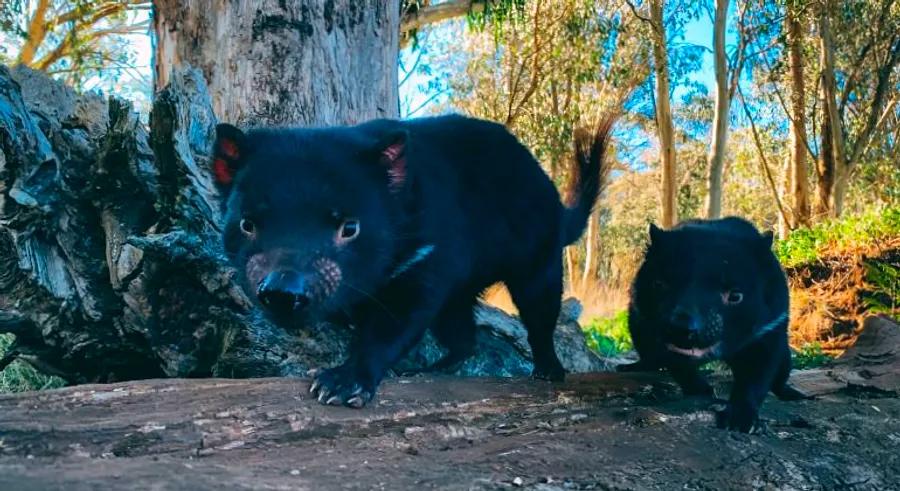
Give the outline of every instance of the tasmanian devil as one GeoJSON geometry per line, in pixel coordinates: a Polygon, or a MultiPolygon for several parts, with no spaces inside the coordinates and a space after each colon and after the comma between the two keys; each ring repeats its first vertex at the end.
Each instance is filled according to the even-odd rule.
{"type": "Polygon", "coordinates": [[[740,218],[731,217],[723,219],[686,221],[668,232],[650,225],[650,244],[632,287],[628,327],[641,361],[620,367],[622,371],[666,368],[687,395],[712,395],[712,389],[698,372],[700,364],[719,358],[731,367],[734,383],[726,410],[717,414],[717,426],[747,432],[756,424],[760,407],[769,390],[782,399],[803,398],[802,394],[787,384],[791,366],[787,329],[788,324],[789,296],[785,274],[771,249],[773,236],[770,231],[761,235],[752,224],[740,218]]]}
{"type": "Polygon", "coordinates": [[[455,115],[406,121],[376,120],[352,127],[241,130],[226,124],[218,125],[212,171],[225,199],[224,245],[246,289],[275,320],[286,327],[341,313],[356,327],[349,358],[340,366],[319,371],[309,389],[322,403],[362,407],[371,399],[384,375],[430,328],[448,353],[432,369],[455,367],[473,353],[476,328],[472,311],[480,292],[493,283],[505,282],[527,328],[536,378],[562,380],[565,372],[555,352],[553,336],[562,294],[561,249],[581,236],[608,170],[603,162],[612,120],[601,123],[595,133],[580,132],[576,139],[576,155],[567,207],[562,204],[556,188],[529,151],[500,124],[455,115]]]}

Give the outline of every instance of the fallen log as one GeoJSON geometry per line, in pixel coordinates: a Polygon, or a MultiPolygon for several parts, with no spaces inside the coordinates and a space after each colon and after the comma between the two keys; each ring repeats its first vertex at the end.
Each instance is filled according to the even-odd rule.
{"type": "MultiPolygon", "coordinates": [[[[0,331],[16,335],[6,363],[18,358],[72,383],[103,382],[165,377],[250,377],[303,375],[311,368],[336,365],[345,358],[351,327],[324,323],[287,331],[261,317],[235,282],[221,249],[219,200],[207,169],[216,120],[201,72],[189,68],[172,72],[169,84],[155,98],[147,127],[126,100],[82,94],[27,68],[0,68],[0,331]]],[[[459,374],[517,376],[531,373],[531,358],[519,320],[496,309],[480,306],[479,354],[462,366],[459,374]]],[[[561,319],[557,339],[561,361],[572,371],[597,371],[608,365],[588,350],[577,322],[579,306],[570,300],[561,319]]],[[[429,337],[400,366],[405,369],[426,366],[441,357],[441,350],[429,337]]]]}

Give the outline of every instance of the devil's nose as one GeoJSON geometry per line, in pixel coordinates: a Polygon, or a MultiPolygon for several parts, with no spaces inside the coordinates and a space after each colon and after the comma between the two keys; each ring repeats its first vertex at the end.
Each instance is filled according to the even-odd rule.
{"type": "Polygon", "coordinates": [[[308,283],[306,276],[294,271],[276,271],[269,274],[259,283],[257,290],[257,297],[265,307],[277,313],[283,314],[304,309],[310,302],[308,283]]]}
{"type": "Polygon", "coordinates": [[[700,332],[701,326],[701,322],[698,316],[686,309],[679,307],[674,310],[670,318],[671,324],[678,329],[692,333],[700,332]]]}

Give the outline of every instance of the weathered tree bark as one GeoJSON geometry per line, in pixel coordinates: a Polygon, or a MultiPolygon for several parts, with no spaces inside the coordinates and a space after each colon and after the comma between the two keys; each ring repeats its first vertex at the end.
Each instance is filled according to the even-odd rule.
{"type": "Polygon", "coordinates": [[[156,0],[154,4],[156,85],[161,88],[168,84],[175,69],[188,64],[200,68],[208,81],[214,112],[221,121],[254,125],[330,125],[357,122],[379,117],[397,117],[399,110],[397,68],[400,10],[397,2],[381,0],[232,0],[156,0]]]}
{"type": "Polygon", "coordinates": [[[810,214],[806,151],[806,126],[805,99],[806,95],[803,60],[803,48],[804,36],[798,6],[788,5],[785,21],[787,36],[789,64],[789,85],[791,89],[791,127],[790,154],[786,161],[786,174],[789,179],[789,192],[784,193],[791,197],[792,209],[792,219],[791,228],[809,224],[810,214]]]}
{"type": "Polygon", "coordinates": [[[676,174],[677,170],[674,146],[674,131],[670,104],[667,41],[666,31],[663,16],[664,0],[650,0],[650,16],[654,38],[653,47],[656,84],[656,119],[660,150],[661,174],[661,225],[666,228],[674,226],[677,220],[676,181],[676,174]]]}
{"type": "Polygon", "coordinates": [[[836,100],[837,94],[835,75],[834,47],[829,18],[834,11],[835,6],[833,0],[826,0],[821,5],[819,15],[819,40],[822,92],[822,117],[821,146],[817,169],[817,191],[816,214],[820,216],[835,216],[834,199],[833,195],[836,173],[843,173],[844,161],[844,138],[836,100]]]}
{"type": "Polygon", "coordinates": [[[0,322],[0,331],[16,334],[14,352],[43,371],[59,375],[71,382],[104,381],[166,376],[247,376],[297,372],[315,360],[328,362],[347,338],[339,329],[327,336],[291,336],[254,314],[246,297],[235,284],[220,252],[218,233],[218,200],[209,176],[207,154],[216,124],[201,73],[194,70],[172,72],[170,86],[161,91],[153,105],[149,136],[128,102],[89,95],[82,96],[36,72],[21,67],[12,74],[0,66],[0,322]]]}
{"type": "Polygon", "coordinates": [[[727,15],[730,0],[716,0],[713,41],[714,61],[716,84],[716,106],[713,124],[710,151],[708,158],[706,217],[710,219],[720,218],[721,214],[723,177],[723,172],[729,124],[729,114],[731,98],[728,75],[728,63],[725,44],[725,31],[727,20],[727,15]]]}

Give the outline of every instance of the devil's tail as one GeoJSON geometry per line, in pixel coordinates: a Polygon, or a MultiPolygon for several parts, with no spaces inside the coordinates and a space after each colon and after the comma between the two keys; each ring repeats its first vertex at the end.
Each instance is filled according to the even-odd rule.
{"type": "Polygon", "coordinates": [[[606,188],[611,165],[605,161],[615,117],[609,115],[603,118],[593,133],[583,129],[576,131],[575,138],[575,164],[567,188],[567,197],[563,220],[564,240],[566,245],[572,244],[580,238],[583,233],[600,193],[606,188]]]}

